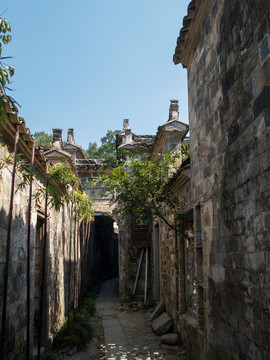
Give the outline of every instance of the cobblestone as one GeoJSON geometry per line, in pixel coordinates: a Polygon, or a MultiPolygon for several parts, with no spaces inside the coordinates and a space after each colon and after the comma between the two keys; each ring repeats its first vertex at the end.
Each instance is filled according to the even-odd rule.
{"type": "Polygon", "coordinates": [[[150,311],[143,309],[136,311],[123,311],[119,310],[118,297],[116,292],[117,288],[117,280],[113,279],[104,283],[97,301],[96,314],[91,320],[94,330],[93,336],[96,340],[91,342],[84,351],[71,356],[65,356],[64,360],[95,360],[99,359],[114,360],[186,360],[186,353],[183,346],[174,346],[162,344],[160,337],[154,334],[150,326],[150,311]],[[114,343],[109,340],[114,338],[114,343]]]}

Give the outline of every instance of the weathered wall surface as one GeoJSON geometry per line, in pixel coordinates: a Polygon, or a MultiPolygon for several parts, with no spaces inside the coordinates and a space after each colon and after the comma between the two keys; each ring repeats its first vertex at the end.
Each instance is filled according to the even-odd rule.
{"type": "MultiPolygon", "coordinates": [[[[5,349],[11,359],[16,359],[16,355],[22,351],[26,338],[26,312],[27,276],[27,214],[29,187],[15,192],[11,238],[11,249],[9,275],[7,310],[7,344],[5,349]]],[[[67,311],[68,277],[68,267],[70,236],[70,209],[66,206],[58,212],[49,208],[48,229],[48,234],[46,266],[45,315],[43,340],[51,337],[53,332],[59,328],[63,322],[67,311]]],[[[44,223],[44,215],[41,210],[38,211],[34,200],[32,206],[31,229],[31,306],[32,342],[36,342],[39,307],[41,276],[42,251],[43,237],[39,234],[44,223]]],[[[0,189],[0,270],[1,275],[0,284],[0,305],[2,310],[3,288],[3,277],[6,249],[7,226],[10,198],[11,176],[11,166],[6,166],[1,170],[0,189]]],[[[71,301],[73,298],[73,261],[71,274],[71,301]]],[[[40,182],[35,180],[33,186],[33,194],[38,186],[43,186],[40,182]]],[[[1,147],[1,156],[8,153],[5,149],[1,147]]],[[[15,187],[20,181],[20,177],[16,175],[15,187]]],[[[40,203],[40,209],[44,209],[44,203],[40,203]]],[[[72,249],[72,260],[74,254],[72,249]]]]}
{"type": "Polygon", "coordinates": [[[210,3],[188,72],[192,180],[194,200],[200,205],[200,215],[202,232],[204,317],[200,332],[204,335],[205,345],[209,358],[250,359],[267,359],[270,355],[269,339],[270,301],[269,231],[270,205],[270,152],[269,145],[270,123],[270,23],[269,2],[262,0],[255,1],[217,0],[210,3]]]}
{"type": "MultiPolygon", "coordinates": [[[[159,231],[160,257],[160,283],[161,301],[166,304],[167,312],[175,321],[176,327],[180,314],[185,313],[186,307],[186,301],[188,297],[188,293],[193,291],[192,289],[186,290],[186,285],[185,274],[188,269],[190,282],[193,283],[193,276],[190,268],[186,268],[185,261],[192,267],[193,259],[193,250],[191,246],[192,234],[190,236],[190,242],[179,233],[169,227],[162,219],[157,221],[159,231]],[[190,259],[189,261],[184,258],[190,259]]],[[[172,188],[174,195],[178,197],[179,201],[183,205],[182,212],[183,214],[192,211],[191,192],[191,186],[189,177],[182,178],[183,174],[181,172],[175,180],[172,188]]],[[[167,220],[173,227],[176,222],[175,215],[171,214],[166,217],[167,220]]],[[[152,260],[155,267],[155,260],[154,256],[155,244],[152,245],[153,251],[152,260]]],[[[155,280],[154,269],[152,272],[152,284],[155,285],[155,280]]],[[[171,211],[168,208],[168,215],[171,211]]]]}

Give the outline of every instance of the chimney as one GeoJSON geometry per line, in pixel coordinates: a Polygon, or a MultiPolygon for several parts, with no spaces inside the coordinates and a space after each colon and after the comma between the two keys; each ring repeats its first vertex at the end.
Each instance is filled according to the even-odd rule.
{"type": "Polygon", "coordinates": [[[132,143],[132,138],[131,129],[126,129],[125,132],[125,144],[129,144],[132,143]]]}
{"type": "Polygon", "coordinates": [[[75,144],[74,133],[74,129],[68,129],[67,140],[68,143],[75,144]]]}
{"type": "Polygon", "coordinates": [[[52,146],[57,149],[62,149],[62,129],[52,129],[53,131],[53,142],[52,146]]]}
{"type": "Polygon", "coordinates": [[[168,121],[174,120],[179,121],[179,111],[178,100],[170,100],[171,104],[170,103],[169,113],[169,117],[168,121]]]}
{"type": "Polygon", "coordinates": [[[123,124],[123,130],[129,129],[129,119],[124,119],[123,124]]]}

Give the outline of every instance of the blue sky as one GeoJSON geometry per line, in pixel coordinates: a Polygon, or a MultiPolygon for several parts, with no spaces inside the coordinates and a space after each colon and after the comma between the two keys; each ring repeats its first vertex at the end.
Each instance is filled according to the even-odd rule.
{"type": "Polygon", "coordinates": [[[43,131],[50,133],[54,127],[63,129],[63,139],[66,140],[67,128],[74,128],[76,142],[86,148],[89,142],[99,141],[108,129],[113,130],[122,129],[123,118],[129,118],[131,130],[138,134],[155,134],[158,126],[167,121],[170,99],[179,99],[181,121],[188,122],[187,88],[187,79],[186,70],[180,65],[174,66],[172,59],[183,18],[186,14],[189,0],[79,0],[75,2],[70,0],[0,0],[0,11],[10,22],[12,29],[12,41],[3,51],[3,56],[10,55],[14,57],[9,63],[16,66],[12,87],[15,91],[11,94],[21,105],[19,112],[32,132],[43,131]]]}

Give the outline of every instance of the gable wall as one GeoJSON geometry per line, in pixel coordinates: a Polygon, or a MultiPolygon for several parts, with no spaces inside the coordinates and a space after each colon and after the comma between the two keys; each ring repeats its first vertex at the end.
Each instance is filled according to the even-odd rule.
{"type": "Polygon", "coordinates": [[[201,206],[201,218],[203,249],[204,296],[204,328],[203,332],[205,352],[210,358],[251,359],[265,359],[269,357],[270,351],[269,343],[270,299],[269,284],[270,274],[269,255],[270,181],[270,151],[269,147],[270,121],[269,101],[270,97],[270,25],[269,2],[262,0],[255,1],[213,0],[210,4],[188,72],[191,159],[192,169],[192,189],[195,202],[201,206]]]}

